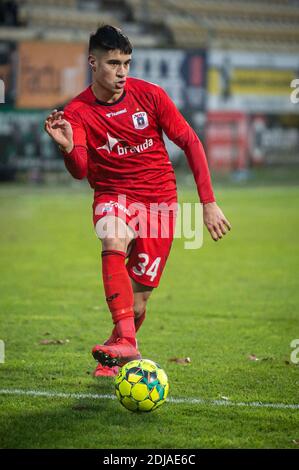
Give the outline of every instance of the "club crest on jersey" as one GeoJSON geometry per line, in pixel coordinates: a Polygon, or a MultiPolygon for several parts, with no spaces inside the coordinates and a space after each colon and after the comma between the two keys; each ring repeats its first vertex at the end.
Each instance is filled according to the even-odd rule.
{"type": "Polygon", "coordinates": [[[134,114],[133,113],[132,117],[135,129],[143,129],[147,127],[148,125],[148,120],[147,113],[145,112],[138,112],[134,114]]]}

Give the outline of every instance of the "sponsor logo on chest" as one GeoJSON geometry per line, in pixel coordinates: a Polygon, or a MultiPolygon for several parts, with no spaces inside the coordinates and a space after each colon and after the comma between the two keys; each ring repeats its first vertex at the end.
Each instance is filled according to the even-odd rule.
{"type": "Polygon", "coordinates": [[[133,145],[128,145],[123,141],[116,138],[107,133],[107,140],[104,145],[97,147],[97,150],[104,150],[108,152],[108,154],[115,152],[119,155],[123,156],[141,153],[152,147],[154,143],[153,139],[145,139],[142,143],[133,145]]]}
{"type": "Polygon", "coordinates": [[[143,129],[147,127],[148,127],[149,123],[148,122],[148,117],[146,112],[137,112],[132,115],[133,122],[135,129],[143,129]]]}

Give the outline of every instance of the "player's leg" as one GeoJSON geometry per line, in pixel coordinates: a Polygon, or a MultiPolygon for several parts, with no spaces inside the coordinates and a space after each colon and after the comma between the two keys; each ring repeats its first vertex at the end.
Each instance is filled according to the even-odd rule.
{"type": "MultiPolygon", "coordinates": [[[[132,286],[134,298],[134,302],[133,307],[134,314],[135,332],[137,333],[143,322],[145,318],[146,304],[148,300],[153,289],[153,287],[146,286],[130,278],[132,286]]],[[[129,227],[125,227],[125,232],[123,236],[118,230],[118,239],[116,240],[110,237],[110,241],[103,241],[103,247],[105,244],[105,248],[111,248],[115,247],[120,248],[126,247],[127,257],[132,252],[132,248],[134,243],[133,239],[134,235],[129,227]]],[[[108,345],[115,342],[119,337],[116,325],[114,327],[110,336],[103,344],[108,345]]]]}
{"type": "MultiPolygon", "coordinates": [[[[146,303],[150,295],[153,288],[158,286],[171,246],[173,237],[175,215],[170,214],[170,218],[166,217],[166,225],[170,222],[169,226],[170,228],[168,236],[149,238],[140,236],[132,243],[130,237],[127,240],[126,247],[131,243],[131,250],[126,268],[132,282],[134,293],[133,300],[134,305],[133,308],[135,319],[135,330],[138,330],[144,320],[146,303]]],[[[117,345],[114,342],[109,349],[108,345],[104,350],[101,346],[101,353],[105,353],[113,351],[119,354],[117,345]]],[[[149,223],[150,218],[146,218],[145,222],[143,222],[139,212],[139,224],[144,226],[149,223]]],[[[113,240],[114,245],[108,248],[125,248],[118,246],[119,239],[124,237],[118,237],[117,246],[113,240]]],[[[158,226],[165,222],[159,216],[158,226]]],[[[124,364],[128,358],[122,357],[124,364]]],[[[105,364],[105,358],[101,357],[103,364],[105,364]]],[[[119,334],[116,328],[113,334],[119,334]]],[[[115,340],[110,337],[108,342],[115,340]]],[[[123,350],[120,354],[123,356],[123,350]]],[[[109,365],[114,364],[111,361],[109,365]]],[[[110,353],[110,359],[112,356],[110,353]]],[[[115,358],[113,353],[113,359],[115,358]]]]}
{"type": "MultiPolygon", "coordinates": [[[[134,296],[134,307],[133,305],[134,315],[135,330],[137,334],[145,318],[146,312],[146,308],[147,302],[152,292],[153,288],[151,287],[145,286],[137,282],[131,278],[131,282],[133,290],[134,296]]],[[[116,341],[118,337],[116,325],[112,331],[111,335],[105,342],[105,344],[110,344],[116,341]]]]}
{"type": "Polygon", "coordinates": [[[118,338],[115,343],[100,345],[96,345],[93,349],[93,355],[101,364],[110,366],[119,365],[139,357],[140,355],[136,347],[136,336],[134,318],[134,295],[131,281],[126,268],[125,261],[127,248],[134,235],[132,231],[121,218],[113,216],[107,216],[100,220],[101,234],[97,223],[96,230],[98,235],[102,243],[102,269],[103,281],[107,304],[112,315],[112,318],[115,325],[118,338]],[[105,232],[105,236],[101,235],[105,232]]]}
{"type": "MultiPolygon", "coordinates": [[[[143,285],[131,279],[134,295],[134,319],[136,335],[139,330],[145,319],[146,313],[146,308],[147,302],[152,292],[153,288],[143,285]]],[[[118,371],[118,366],[111,367],[105,366],[99,363],[94,372],[95,377],[109,376],[113,376],[117,375],[118,371]]],[[[115,325],[110,336],[107,341],[103,344],[107,345],[115,343],[118,338],[117,328],[115,325]]]]}
{"type": "MultiPolygon", "coordinates": [[[[152,292],[153,288],[143,285],[131,279],[134,295],[134,307],[133,305],[134,315],[135,331],[137,335],[137,333],[143,323],[145,319],[146,313],[146,308],[147,302],[152,292]]],[[[107,376],[113,376],[117,375],[118,371],[118,366],[109,367],[107,366],[103,366],[100,362],[94,372],[94,377],[107,376]]],[[[117,326],[114,327],[110,336],[104,343],[106,345],[110,345],[116,342],[118,338],[117,326]]]]}
{"type": "Polygon", "coordinates": [[[147,302],[154,288],[158,287],[173,241],[175,221],[175,214],[171,211],[165,216],[161,214],[157,217],[151,219],[147,210],[146,219],[143,213],[139,213],[139,224],[141,228],[147,227],[147,230],[138,232],[145,236],[140,236],[134,240],[127,265],[126,266],[132,282],[134,293],[134,308],[136,332],[141,326],[145,318],[147,302]],[[150,232],[150,223],[156,226],[157,230],[150,232]],[[153,235],[147,236],[152,233],[153,235]]]}
{"type": "MultiPolygon", "coordinates": [[[[126,251],[126,247],[129,243],[131,239],[131,234],[122,232],[124,228],[122,222],[115,221],[107,216],[101,219],[100,224],[96,224],[96,232],[102,243],[102,252],[110,250],[111,254],[114,252],[120,252],[120,255],[126,251]],[[121,225],[120,227],[113,229],[113,235],[111,232],[111,227],[115,227],[116,222],[121,225]],[[103,237],[101,232],[105,232],[107,236],[103,237]],[[108,221],[110,229],[108,234],[108,221]],[[105,225],[105,218],[107,223],[105,225]]],[[[95,377],[106,376],[115,376],[118,372],[118,366],[111,366],[103,365],[99,362],[93,374],[95,377]]],[[[119,337],[116,324],[114,327],[110,336],[104,343],[104,345],[110,345],[116,342],[119,337]]],[[[108,260],[102,256],[102,271],[105,294],[106,292],[104,276],[104,266],[108,260]]],[[[109,271],[109,265],[106,269],[109,271]]]]}
{"type": "Polygon", "coordinates": [[[135,329],[137,333],[145,319],[146,313],[146,306],[149,298],[153,290],[153,287],[146,286],[141,284],[137,282],[131,278],[134,294],[134,303],[135,329]]]}
{"type": "Polygon", "coordinates": [[[131,282],[126,269],[125,261],[127,248],[134,235],[124,221],[118,217],[107,217],[107,223],[112,221],[112,225],[108,229],[106,237],[101,238],[102,246],[102,274],[105,293],[108,306],[119,337],[124,337],[135,345],[134,309],[133,311],[134,297],[131,282]],[[109,231],[113,227],[113,234],[109,231]]]}

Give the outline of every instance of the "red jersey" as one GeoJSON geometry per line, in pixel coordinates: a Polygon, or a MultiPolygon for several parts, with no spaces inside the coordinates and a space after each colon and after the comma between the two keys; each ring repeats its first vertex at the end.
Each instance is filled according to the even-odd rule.
{"type": "Polygon", "coordinates": [[[72,126],[74,137],[74,149],[64,156],[66,166],[74,177],[81,178],[87,175],[90,185],[95,191],[95,196],[103,194],[124,194],[132,199],[144,202],[170,202],[176,200],[176,181],[174,171],[163,138],[163,131],[175,143],[184,150],[195,178],[201,202],[211,202],[215,200],[211,184],[209,172],[203,148],[197,136],[163,89],[157,85],[136,78],[127,78],[124,92],[118,100],[112,103],[101,102],[95,97],[90,86],[67,105],[64,110],[66,119],[72,126]]]}

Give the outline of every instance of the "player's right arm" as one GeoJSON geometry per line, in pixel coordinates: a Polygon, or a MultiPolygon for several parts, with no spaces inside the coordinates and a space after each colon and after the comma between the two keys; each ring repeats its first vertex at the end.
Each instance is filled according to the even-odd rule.
{"type": "Polygon", "coordinates": [[[65,119],[65,115],[64,111],[57,111],[55,108],[45,120],[44,129],[59,147],[63,155],[66,167],[75,179],[83,179],[87,174],[87,153],[85,133],[84,129],[79,126],[75,119],[71,124],[70,119],[65,119]]]}

